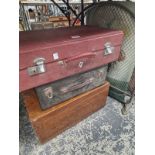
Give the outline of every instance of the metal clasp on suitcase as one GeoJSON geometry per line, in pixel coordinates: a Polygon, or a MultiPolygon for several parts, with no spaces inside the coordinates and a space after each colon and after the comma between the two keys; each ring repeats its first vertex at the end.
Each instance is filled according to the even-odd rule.
{"type": "Polygon", "coordinates": [[[45,60],[44,58],[35,58],[37,59],[33,59],[35,60],[33,61],[35,65],[36,66],[30,67],[28,69],[28,74],[31,76],[38,74],[44,73],[46,71],[45,66],[44,64],[45,60]]]}
{"type": "Polygon", "coordinates": [[[52,87],[48,87],[43,90],[44,94],[47,98],[53,98],[53,91],[52,87]]]}
{"type": "Polygon", "coordinates": [[[113,53],[114,52],[114,48],[110,42],[106,42],[108,43],[105,43],[104,47],[105,47],[104,51],[104,55],[109,55],[113,53]]]}

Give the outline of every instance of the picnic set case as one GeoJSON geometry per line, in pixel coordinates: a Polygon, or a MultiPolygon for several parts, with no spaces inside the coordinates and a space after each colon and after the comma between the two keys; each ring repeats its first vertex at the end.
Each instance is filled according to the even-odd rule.
{"type": "Polygon", "coordinates": [[[19,82],[20,92],[58,80],[80,73],[96,68],[114,61],[118,59],[120,52],[121,45],[123,37],[123,32],[118,30],[113,30],[90,26],[84,26],[80,27],[61,28],[45,30],[28,31],[24,31],[20,32],[19,37],[19,50],[20,58],[19,62],[20,66],[19,68],[20,70],[19,75],[20,77],[19,82]]]}

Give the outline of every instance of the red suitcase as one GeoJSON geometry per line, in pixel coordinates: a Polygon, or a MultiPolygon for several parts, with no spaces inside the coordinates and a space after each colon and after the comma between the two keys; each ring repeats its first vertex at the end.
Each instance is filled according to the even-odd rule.
{"type": "Polygon", "coordinates": [[[121,31],[101,28],[97,27],[87,26],[81,27],[61,28],[55,29],[20,32],[20,39],[19,43],[20,47],[19,46],[20,52],[20,70],[19,74],[20,78],[20,92],[29,89],[57,80],[79,73],[95,68],[114,61],[118,59],[120,51],[122,41],[123,37],[123,32],[121,31]]]}

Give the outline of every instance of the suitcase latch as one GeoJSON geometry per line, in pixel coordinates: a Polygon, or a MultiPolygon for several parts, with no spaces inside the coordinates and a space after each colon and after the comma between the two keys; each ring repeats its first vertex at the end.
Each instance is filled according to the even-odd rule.
{"type": "Polygon", "coordinates": [[[104,48],[105,46],[104,55],[108,55],[113,53],[114,49],[114,48],[110,42],[106,42],[108,43],[105,43],[104,48]]]}
{"type": "Polygon", "coordinates": [[[53,91],[52,87],[47,87],[49,88],[46,88],[43,90],[46,97],[50,99],[51,98],[53,98],[53,91]]]}
{"type": "Polygon", "coordinates": [[[35,58],[37,59],[33,59],[35,60],[33,61],[35,65],[36,66],[30,67],[28,69],[28,74],[31,76],[38,74],[44,73],[46,71],[45,66],[44,64],[45,60],[44,58],[35,58]]]}

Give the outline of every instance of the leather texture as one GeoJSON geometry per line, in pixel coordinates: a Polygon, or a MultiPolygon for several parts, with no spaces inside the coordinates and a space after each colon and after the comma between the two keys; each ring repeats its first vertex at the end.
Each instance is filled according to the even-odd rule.
{"type": "Polygon", "coordinates": [[[40,30],[32,31],[20,32],[20,74],[19,72],[20,80],[20,92],[26,90],[45,84],[68,77],[75,74],[85,72],[89,70],[93,69],[117,60],[120,53],[120,49],[123,38],[123,32],[118,30],[107,29],[90,26],[85,26],[81,27],[61,28],[56,29],[46,30],[40,30]],[[44,65],[47,70],[43,73],[32,76],[28,75],[28,68],[34,66],[35,66],[34,61],[37,58],[44,58],[45,60],[44,65]],[[108,55],[104,55],[105,51],[105,44],[110,43],[114,49],[113,53],[108,55]],[[82,61],[85,64],[81,67],[79,66],[82,61]]]}
{"type": "Polygon", "coordinates": [[[83,73],[79,74],[60,80],[35,88],[35,90],[39,100],[41,108],[44,109],[46,109],[57,104],[81,94],[82,93],[86,92],[103,84],[104,84],[107,72],[107,66],[104,66],[99,68],[83,73]]]}

